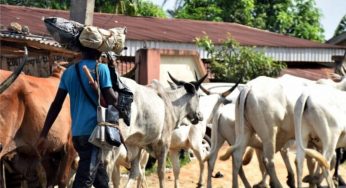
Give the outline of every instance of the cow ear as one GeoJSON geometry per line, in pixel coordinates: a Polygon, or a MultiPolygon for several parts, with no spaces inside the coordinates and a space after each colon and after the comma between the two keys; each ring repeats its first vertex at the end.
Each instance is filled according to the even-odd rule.
{"type": "Polygon", "coordinates": [[[179,87],[177,85],[167,80],[168,84],[169,84],[171,89],[175,90],[179,87]]]}
{"type": "Polygon", "coordinates": [[[189,93],[194,94],[196,93],[196,90],[194,85],[190,83],[185,83],[184,86],[185,90],[189,93]]]}

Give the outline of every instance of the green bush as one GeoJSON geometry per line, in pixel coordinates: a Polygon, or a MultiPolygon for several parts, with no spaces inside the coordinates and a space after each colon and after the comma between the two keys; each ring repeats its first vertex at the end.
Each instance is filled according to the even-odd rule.
{"type": "Polygon", "coordinates": [[[196,43],[198,47],[203,48],[208,52],[208,56],[210,57],[209,62],[211,66],[211,71],[214,76],[214,81],[225,82],[237,82],[242,74],[243,76],[241,83],[243,83],[253,79],[259,76],[265,76],[274,77],[279,76],[281,70],[287,66],[282,63],[274,61],[272,58],[268,57],[262,52],[256,51],[254,47],[240,46],[238,42],[231,38],[231,36],[225,41],[223,42],[221,46],[216,47],[211,39],[206,35],[200,38],[196,38],[196,43]]]}

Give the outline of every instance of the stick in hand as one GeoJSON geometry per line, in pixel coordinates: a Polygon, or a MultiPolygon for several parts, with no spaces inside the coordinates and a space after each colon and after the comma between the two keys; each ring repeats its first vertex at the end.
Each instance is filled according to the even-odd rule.
{"type": "MultiPolygon", "coordinates": [[[[85,64],[82,68],[87,77],[89,81],[89,83],[98,94],[97,90],[98,92],[98,84],[93,78],[89,70],[85,64]]],[[[100,101],[101,105],[105,107],[106,107],[106,103],[102,95],[102,94],[101,92],[100,101]]]]}

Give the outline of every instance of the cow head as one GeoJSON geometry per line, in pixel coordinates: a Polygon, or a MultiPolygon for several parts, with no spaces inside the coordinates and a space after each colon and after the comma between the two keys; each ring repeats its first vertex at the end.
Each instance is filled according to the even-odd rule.
{"type": "MultiPolygon", "coordinates": [[[[222,93],[218,94],[219,93],[213,93],[206,89],[201,85],[200,86],[201,90],[207,95],[210,95],[215,94],[219,95],[219,102],[224,103],[222,104],[227,104],[233,102],[226,99],[226,97],[234,91],[241,81],[242,80],[242,76],[241,76],[236,83],[236,84],[226,91],[222,93]]],[[[198,80],[198,78],[196,72],[195,73],[196,80],[198,80]]]]}
{"type": "MultiPolygon", "coordinates": [[[[169,72],[168,74],[172,81],[179,87],[183,87],[185,92],[179,99],[180,102],[184,103],[183,107],[185,112],[186,116],[192,124],[197,124],[198,122],[203,120],[203,116],[199,109],[199,98],[197,94],[197,90],[198,90],[201,84],[205,79],[207,77],[207,73],[203,78],[194,82],[189,83],[175,79],[169,72]]],[[[172,102],[177,103],[178,99],[172,102]]],[[[177,92],[183,89],[179,88],[181,89],[177,89],[177,92]]]]}
{"type": "Polygon", "coordinates": [[[240,83],[241,79],[239,79],[236,84],[226,91],[225,91],[222,93],[214,93],[206,89],[201,85],[200,87],[201,89],[207,96],[201,96],[201,109],[203,113],[205,119],[205,123],[212,123],[214,117],[217,117],[218,112],[221,106],[231,103],[232,103],[232,100],[225,98],[229,95],[235,90],[239,83],[240,83]]]}

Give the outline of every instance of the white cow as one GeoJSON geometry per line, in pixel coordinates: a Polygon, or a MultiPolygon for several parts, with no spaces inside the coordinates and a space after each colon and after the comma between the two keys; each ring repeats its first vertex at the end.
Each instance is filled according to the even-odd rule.
{"type": "MultiPolygon", "coordinates": [[[[257,134],[263,143],[263,162],[265,165],[270,178],[270,185],[273,187],[282,187],[276,175],[273,158],[276,151],[280,151],[284,159],[288,172],[288,185],[294,188],[294,172],[288,160],[288,156],[286,151],[281,149],[288,141],[294,139],[294,133],[293,112],[295,103],[305,86],[313,83],[314,82],[297,77],[286,75],[278,79],[261,76],[249,82],[245,88],[240,93],[236,106],[236,143],[228,149],[225,155],[220,158],[224,160],[230,157],[233,151],[233,176],[237,177],[241,164],[243,154],[250,141],[254,134],[257,134]]],[[[238,179],[233,177],[233,183],[233,187],[238,187],[238,179]]]]}
{"type": "Polygon", "coordinates": [[[330,187],[335,187],[329,175],[329,164],[334,154],[335,149],[341,147],[346,147],[346,92],[334,89],[328,86],[317,85],[308,87],[301,95],[297,101],[294,112],[296,140],[297,142],[297,175],[298,187],[302,187],[302,164],[304,159],[305,153],[312,157],[316,158],[326,169],[323,170],[323,174],[327,178],[327,182],[330,187]],[[312,149],[305,149],[309,140],[321,149],[323,155],[327,161],[325,161],[321,154],[312,149]]]}
{"type": "MultiPolygon", "coordinates": [[[[210,153],[207,158],[208,162],[208,172],[207,187],[210,188],[212,187],[211,177],[214,169],[215,163],[219,150],[226,140],[228,144],[233,145],[235,142],[235,104],[231,103],[219,108],[218,113],[215,114],[213,118],[211,141],[211,148],[210,153]]],[[[250,141],[249,145],[253,147],[262,149],[262,144],[260,140],[255,135],[250,141]]],[[[242,168],[240,168],[240,176],[246,188],[250,188],[251,186],[247,180],[245,176],[244,172],[242,168]]],[[[265,174],[261,174],[263,175],[263,180],[258,184],[265,186],[265,182],[266,178],[265,174]]],[[[265,170],[263,169],[260,171],[265,172],[265,170]]],[[[246,160],[248,159],[244,159],[244,161],[246,160]]],[[[263,166],[259,166],[263,168],[263,166]]]]}
{"type": "Polygon", "coordinates": [[[179,152],[183,149],[187,150],[191,148],[199,163],[200,168],[199,179],[196,187],[202,186],[202,182],[204,167],[204,159],[207,154],[204,150],[202,142],[207,128],[207,123],[211,123],[211,119],[219,107],[225,102],[230,102],[225,98],[238,86],[239,82],[228,90],[220,94],[216,93],[212,93],[205,89],[201,86],[202,90],[207,93],[207,96],[200,96],[199,107],[204,118],[202,122],[201,120],[198,125],[192,125],[187,122],[186,125],[181,125],[173,131],[169,153],[173,166],[174,178],[175,184],[175,188],[179,187],[179,177],[180,169],[179,152]]]}
{"type": "MultiPolygon", "coordinates": [[[[193,85],[193,84],[181,82],[178,83],[183,83],[184,87],[173,90],[164,90],[158,82],[153,84],[155,89],[150,88],[145,86],[139,85],[133,80],[122,78],[122,80],[131,90],[134,94],[134,101],[132,104],[131,121],[131,125],[125,128],[123,132],[125,138],[125,142],[128,152],[127,157],[131,164],[131,168],[129,178],[126,187],[132,187],[133,184],[140,172],[139,163],[141,150],[145,149],[153,154],[158,160],[158,174],[160,187],[164,187],[164,168],[167,154],[173,129],[181,122],[183,118],[187,117],[192,123],[197,124],[199,120],[203,120],[200,114],[198,105],[199,97],[198,99],[196,88],[198,88],[207,75],[205,76],[193,85]]],[[[172,77],[173,81],[177,81],[172,77]]]]}

